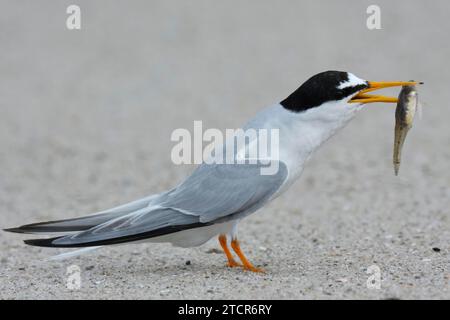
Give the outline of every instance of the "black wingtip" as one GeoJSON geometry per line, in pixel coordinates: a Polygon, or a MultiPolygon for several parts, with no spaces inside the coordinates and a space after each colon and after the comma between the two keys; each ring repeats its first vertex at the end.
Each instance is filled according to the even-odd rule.
{"type": "Polygon", "coordinates": [[[26,234],[31,234],[39,232],[44,232],[48,230],[46,230],[42,228],[40,228],[44,230],[40,230],[39,228],[34,228],[36,227],[34,226],[38,224],[31,224],[29,225],[24,225],[19,227],[3,229],[3,231],[15,233],[26,234]]]}
{"type": "Polygon", "coordinates": [[[57,238],[39,239],[30,239],[24,240],[24,243],[28,245],[42,247],[58,247],[58,246],[53,244],[53,241],[59,238],[60,237],[55,237],[57,238]]]}
{"type": "Polygon", "coordinates": [[[27,234],[38,234],[43,233],[41,234],[60,232],[64,232],[81,231],[93,227],[88,225],[86,226],[82,225],[60,226],[55,226],[51,224],[56,223],[60,221],[48,221],[46,222],[42,222],[24,225],[19,227],[3,229],[4,231],[16,233],[27,234]]]}
{"type": "Polygon", "coordinates": [[[20,227],[15,227],[17,228],[9,228],[3,229],[3,231],[15,233],[26,233],[28,232],[20,227]]]}

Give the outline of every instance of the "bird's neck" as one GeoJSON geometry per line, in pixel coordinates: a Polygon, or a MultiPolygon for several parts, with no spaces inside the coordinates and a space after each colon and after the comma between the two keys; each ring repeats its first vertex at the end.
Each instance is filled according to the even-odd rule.
{"type": "Polygon", "coordinates": [[[303,112],[297,113],[284,109],[281,110],[284,126],[282,126],[280,121],[280,137],[280,160],[291,162],[291,167],[298,166],[302,167],[305,161],[326,141],[330,138],[342,128],[355,116],[356,112],[360,109],[359,106],[348,106],[348,104],[330,103],[303,112]]]}
{"type": "Polygon", "coordinates": [[[243,129],[277,129],[279,133],[279,138],[277,144],[270,146],[271,149],[276,147],[278,159],[286,164],[289,170],[289,175],[294,179],[300,175],[304,164],[314,151],[319,147],[352,119],[359,108],[354,103],[350,106],[346,104],[333,103],[327,106],[327,104],[301,112],[294,112],[285,108],[280,104],[264,109],[245,125],[243,129]]]}

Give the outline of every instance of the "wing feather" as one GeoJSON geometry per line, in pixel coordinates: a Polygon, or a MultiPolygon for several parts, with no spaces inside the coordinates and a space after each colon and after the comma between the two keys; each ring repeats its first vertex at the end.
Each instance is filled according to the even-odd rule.
{"type": "Polygon", "coordinates": [[[278,173],[271,175],[265,175],[261,174],[262,165],[258,164],[222,164],[202,165],[187,179],[179,186],[170,192],[164,195],[158,205],[164,207],[176,209],[187,214],[199,216],[201,222],[210,222],[230,215],[243,214],[250,210],[254,211],[264,205],[280,188],[286,180],[288,173],[286,165],[282,162],[278,162],[278,173]]]}
{"type": "Polygon", "coordinates": [[[278,191],[285,181],[288,173],[285,164],[280,161],[278,173],[271,175],[265,175],[261,174],[262,165],[258,164],[222,164],[202,165],[178,187],[160,196],[148,206],[122,216],[117,217],[84,231],[70,235],[49,239],[26,240],[26,243],[39,246],[66,247],[94,246],[140,240],[188,229],[199,227],[242,217],[255,211],[264,205],[278,191]]]}

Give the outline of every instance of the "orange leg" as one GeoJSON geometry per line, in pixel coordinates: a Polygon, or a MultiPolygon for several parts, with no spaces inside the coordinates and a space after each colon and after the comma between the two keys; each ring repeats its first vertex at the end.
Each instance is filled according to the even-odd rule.
{"type": "Polygon", "coordinates": [[[242,266],[240,263],[236,262],[232,255],[231,251],[229,249],[227,244],[227,240],[225,235],[221,234],[218,239],[219,239],[219,242],[228,260],[228,265],[229,267],[233,267],[242,266]]]}
{"type": "Polygon", "coordinates": [[[232,239],[231,244],[231,245],[233,249],[236,253],[242,262],[243,264],[244,269],[249,271],[256,272],[264,272],[264,270],[260,268],[254,267],[247,259],[241,250],[239,243],[240,242],[236,239],[232,239]]]}

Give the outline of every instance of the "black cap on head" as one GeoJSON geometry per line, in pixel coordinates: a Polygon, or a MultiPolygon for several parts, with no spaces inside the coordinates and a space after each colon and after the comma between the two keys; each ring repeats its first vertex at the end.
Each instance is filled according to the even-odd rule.
{"type": "Polygon", "coordinates": [[[341,85],[346,82],[351,82],[349,73],[340,71],[326,71],[313,76],[305,82],[295,91],[280,103],[286,109],[296,112],[300,112],[315,107],[319,106],[324,103],[330,101],[337,101],[345,98],[363,89],[368,87],[367,82],[351,83],[347,86],[340,88],[341,85]]]}

